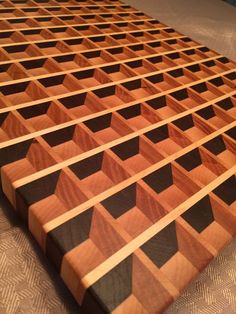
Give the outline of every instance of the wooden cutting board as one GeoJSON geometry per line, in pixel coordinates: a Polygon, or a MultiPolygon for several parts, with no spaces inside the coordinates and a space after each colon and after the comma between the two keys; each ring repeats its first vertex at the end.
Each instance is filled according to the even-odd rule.
{"type": "Polygon", "coordinates": [[[186,286],[236,234],[236,64],[204,46],[177,32],[173,29],[118,0],[42,0],[28,1],[9,0],[0,2],[0,160],[2,189],[64,281],[80,305],[89,313],[162,313],[186,286]]]}

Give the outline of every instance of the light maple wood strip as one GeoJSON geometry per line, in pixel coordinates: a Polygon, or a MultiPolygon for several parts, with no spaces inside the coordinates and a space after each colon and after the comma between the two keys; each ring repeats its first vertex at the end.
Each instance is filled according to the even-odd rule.
{"type": "MultiPolygon", "coordinates": [[[[18,46],[26,44],[34,44],[48,42],[46,41],[54,42],[58,41],[58,38],[51,38],[49,39],[33,41],[27,41],[16,43],[15,43],[0,45],[0,47],[4,48],[7,47],[18,46]]],[[[60,38],[60,40],[64,40],[83,39],[87,39],[96,37],[100,35],[101,36],[106,34],[102,33],[95,34],[93,35],[89,35],[70,37],[64,37],[60,38]]],[[[153,28],[145,29],[145,31],[149,31],[158,29],[163,30],[170,28],[168,27],[158,28],[154,27],[153,28]]],[[[126,34],[127,34],[127,31],[123,32],[117,32],[109,33],[109,35],[126,34]]],[[[70,28],[70,26],[62,25],[60,27],[60,25],[55,28],[70,28]]],[[[139,31],[141,32],[143,30],[139,29],[135,29],[137,30],[130,31],[129,33],[133,33],[139,31]]],[[[113,24],[109,22],[110,23],[100,23],[103,24],[113,24]]],[[[185,36],[181,35],[179,36],[182,37],[187,37],[185,36]]],[[[141,20],[136,20],[136,22],[140,21],[141,20]]],[[[87,26],[87,24],[82,25],[85,26],[87,26]]],[[[166,40],[170,39],[172,38],[168,38],[166,40]]],[[[96,24],[92,25],[95,26],[96,26],[96,24]]],[[[121,22],[119,23],[123,23],[125,22],[121,22]]]]}
{"type": "MultiPolygon", "coordinates": [[[[87,116],[67,122],[63,123],[63,124],[52,127],[39,131],[19,137],[15,139],[11,139],[11,140],[0,143],[0,149],[11,145],[19,143],[26,140],[31,139],[38,136],[44,135],[51,132],[59,130],[65,127],[71,126],[85,121],[89,119],[95,118],[108,113],[131,106],[131,105],[139,103],[140,102],[135,101],[134,102],[122,105],[109,109],[102,111],[102,115],[100,112],[87,116]]],[[[194,112],[198,110],[206,107],[219,101],[227,98],[234,95],[236,93],[234,92],[231,93],[226,95],[224,95],[206,103],[193,108],[172,117],[156,123],[141,130],[137,131],[134,135],[134,138],[140,132],[144,133],[153,130],[153,129],[180,118],[185,116],[186,115],[194,112]]],[[[151,99],[156,97],[149,98],[145,100],[144,98],[143,101],[144,102],[151,99]]],[[[165,96],[165,93],[161,94],[165,96]]]]}
{"type": "MultiPolygon", "coordinates": [[[[104,7],[115,7],[119,6],[124,7],[131,7],[130,5],[125,3],[122,1],[109,2],[109,1],[102,3],[96,3],[96,1],[89,1],[89,3],[86,2],[86,4],[82,2],[76,2],[76,1],[72,3],[68,2],[60,3],[60,5],[50,5],[52,4],[47,5],[48,2],[49,4],[49,1],[45,3],[45,5],[40,4],[40,2],[32,1],[30,1],[30,6],[26,6],[26,8],[37,7],[35,8],[42,7],[42,8],[49,7],[60,7],[58,8],[65,7],[85,7],[89,6],[104,7]]],[[[20,8],[25,7],[21,4],[23,3],[19,3],[17,1],[10,1],[10,4],[11,2],[13,6],[8,7],[4,6],[3,8],[8,8],[10,9],[14,7],[15,8],[20,8]],[[18,4],[19,4],[21,5],[19,6],[18,4]]],[[[26,3],[28,3],[27,0],[26,3]]]]}
{"type": "MultiPolygon", "coordinates": [[[[160,53],[147,55],[142,57],[142,59],[147,58],[147,57],[150,58],[158,56],[162,56],[170,54],[176,52],[180,52],[192,49],[196,49],[204,47],[203,45],[196,45],[198,46],[191,47],[187,47],[182,49],[174,50],[169,51],[160,53]]],[[[36,57],[31,58],[11,59],[6,60],[1,62],[1,65],[3,65],[10,62],[15,62],[32,61],[44,58],[47,56],[41,55],[36,57]]],[[[67,55],[71,55],[80,52],[78,53],[83,53],[91,51],[92,50],[87,49],[87,50],[76,51],[63,53],[51,54],[50,57],[57,57],[61,56],[65,54],[67,55]]],[[[141,58],[139,57],[135,58],[132,58],[124,60],[121,61],[126,62],[138,60],[141,58]]],[[[97,48],[92,51],[98,50],[102,50],[109,49],[109,47],[105,47],[107,48],[97,48]]],[[[167,39],[177,39],[180,37],[171,37],[167,39]]],[[[104,66],[109,65],[114,63],[104,63],[104,66]]],[[[131,32],[137,32],[137,30],[133,31],[128,33],[131,34],[133,33],[131,32]]],[[[101,36],[104,34],[98,34],[95,36],[101,36]]],[[[222,55],[218,55],[218,57],[222,57],[222,55]]],[[[181,38],[187,36],[180,36],[181,38]]]]}
{"type": "MultiPolygon", "coordinates": [[[[83,13],[76,14],[72,12],[71,13],[67,13],[55,15],[56,14],[34,15],[25,15],[13,17],[10,17],[0,18],[0,21],[4,21],[7,20],[7,21],[19,19],[26,18],[35,18],[52,17],[62,17],[66,15],[74,15],[79,17],[81,15],[91,15],[94,13],[87,13],[81,12],[83,13]]],[[[113,14],[117,14],[124,13],[124,11],[118,12],[120,11],[105,11],[103,12],[99,12],[99,14],[106,14],[110,13],[113,14]]],[[[128,11],[128,13],[137,13],[137,11],[128,11]]],[[[152,20],[156,20],[154,19],[152,18],[152,20]]]]}
{"type": "MultiPolygon", "coordinates": [[[[91,207],[100,202],[106,198],[116,193],[134,183],[153,172],[187,153],[196,148],[200,146],[223,133],[236,126],[236,122],[234,122],[214,132],[200,140],[184,148],[178,152],[173,154],[158,162],[144,170],[136,174],[113,187],[100,194],[80,205],[62,215],[46,224],[43,227],[45,234],[49,232],[60,225],[76,216],[91,207]]],[[[13,184],[15,188],[19,187],[19,183],[17,183],[17,181],[13,184]]],[[[234,172],[236,172],[236,165],[234,168],[234,172]]],[[[21,183],[24,184],[24,182],[21,183]]]]}
{"type": "MultiPolygon", "coordinates": [[[[100,6],[131,6],[127,4],[126,5],[123,1],[117,0],[115,1],[105,0],[101,2],[100,0],[98,4],[97,4],[96,0],[89,0],[88,2],[86,1],[90,6],[95,6],[93,5],[100,6]]],[[[79,2],[81,1],[73,0],[69,0],[67,1],[62,1],[64,2],[60,3],[60,6],[69,6],[67,5],[74,6],[72,5],[79,6],[85,6],[85,1],[79,2]]],[[[32,0],[25,0],[24,2],[27,4],[38,6],[38,5],[43,7],[50,3],[51,1],[49,0],[48,1],[43,3],[32,0]]],[[[20,7],[22,4],[22,2],[17,0],[9,0],[8,3],[10,3],[15,6],[19,5],[20,7]]],[[[58,0],[54,1],[53,0],[52,2],[56,3],[57,1],[58,0]]],[[[51,4],[50,4],[47,6],[51,6],[51,4]]]]}
{"type": "MultiPolygon", "coordinates": [[[[45,6],[39,5],[38,6],[36,2],[35,5],[36,6],[17,6],[1,7],[1,9],[22,9],[35,8],[39,9],[56,8],[64,8],[71,7],[75,8],[79,7],[86,8],[91,6],[92,7],[96,6],[103,7],[111,7],[115,6],[119,7],[123,7],[127,6],[127,5],[119,3],[111,4],[102,4],[102,5],[94,3],[95,4],[83,4],[81,3],[77,5],[75,4],[69,4],[65,5],[61,4],[60,6],[52,5],[45,6]]],[[[121,12],[124,13],[124,11],[121,12]]],[[[140,12],[139,10],[138,12],[140,12]]]]}
{"type": "MultiPolygon", "coordinates": [[[[50,4],[50,2],[42,3],[34,1],[27,1],[26,0],[25,5],[21,3],[15,2],[16,3],[11,2],[12,6],[6,6],[7,2],[7,1],[5,1],[3,6],[3,2],[1,5],[1,9],[5,10],[14,9],[18,9],[18,10],[22,9],[26,9],[30,8],[35,9],[58,8],[60,9],[63,8],[79,8],[96,7],[100,8],[103,7],[112,7],[110,8],[118,7],[122,7],[130,9],[135,9],[130,5],[123,2],[118,3],[108,2],[103,4],[94,2],[94,3],[90,2],[85,4],[86,3],[82,3],[76,2],[72,3],[66,2],[68,3],[59,3],[59,5],[50,4]]],[[[10,3],[8,0],[8,5],[10,3]]],[[[53,2],[56,3],[56,1],[53,2]]]]}
{"type": "MultiPolygon", "coordinates": [[[[118,0],[116,1],[103,0],[102,4],[100,0],[98,4],[97,4],[96,0],[82,1],[83,2],[78,1],[69,0],[58,4],[60,4],[60,7],[71,6],[82,7],[86,6],[86,4],[90,6],[127,6],[125,7],[129,6],[130,8],[130,5],[118,0]]],[[[6,4],[11,4],[13,5],[9,7],[12,8],[12,6],[16,7],[20,7],[23,6],[24,3],[28,5],[28,7],[35,6],[43,6],[41,7],[50,6],[56,6],[49,3],[51,2],[51,1],[49,0],[46,2],[39,2],[32,0],[25,0],[23,4],[22,3],[20,0],[19,2],[16,0],[11,0],[7,1],[4,1],[4,4],[3,8],[8,8],[5,6],[6,4]]],[[[57,1],[52,1],[53,2],[55,3],[58,1],[56,0],[57,1]]]]}
{"type": "Polygon", "coordinates": [[[169,213],[145,231],[123,247],[117,252],[102,263],[96,268],[84,277],[82,279],[82,283],[85,288],[86,289],[95,283],[109,271],[112,269],[142,245],[163,229],[171,222],[178,218],[182,214],[188,209],[199,201],[226,180],[236,173],[236,166],[234,166],[202,189],[180,205],[176,207],[173,211],[169,213]]]}

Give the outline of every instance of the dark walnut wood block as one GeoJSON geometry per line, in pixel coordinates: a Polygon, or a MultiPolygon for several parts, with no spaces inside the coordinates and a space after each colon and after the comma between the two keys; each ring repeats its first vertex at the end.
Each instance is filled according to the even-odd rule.
{"type": "Polygon", "coordinates": [[[0,160],[2,189],[64,281],[78,303],[89,313],[161,313],[203,269],[236,234],[236,64],[233,62],[119,0],[38,0],[26,1],[9,0],[0,2],[0,160]]]}

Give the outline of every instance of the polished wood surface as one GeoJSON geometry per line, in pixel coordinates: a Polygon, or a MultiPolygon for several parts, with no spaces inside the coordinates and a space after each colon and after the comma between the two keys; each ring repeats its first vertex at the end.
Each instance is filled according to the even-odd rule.
{"type": "Polygon", "coordinates": [[[90,313],[162,313],[183,290],[236,234],[236,90],[236,64],[175,30],[118,0],[102,0],[22,1],[10,0],[0,2],[0,160],[2,189],[62,278],[79,304],[90,313]]]}

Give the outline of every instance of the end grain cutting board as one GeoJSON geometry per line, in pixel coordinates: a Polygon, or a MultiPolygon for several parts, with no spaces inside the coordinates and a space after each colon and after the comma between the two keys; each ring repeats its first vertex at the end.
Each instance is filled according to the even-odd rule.
{"type": "Polygon", "coordinates": [[[0,158],[2,189],[19,214],[78,302],[89,313],[143,314],[163,312],[185,287],[236,234],[236,64],[156,20],[118,0],[7,0],[0,2],[0,158]]]}

